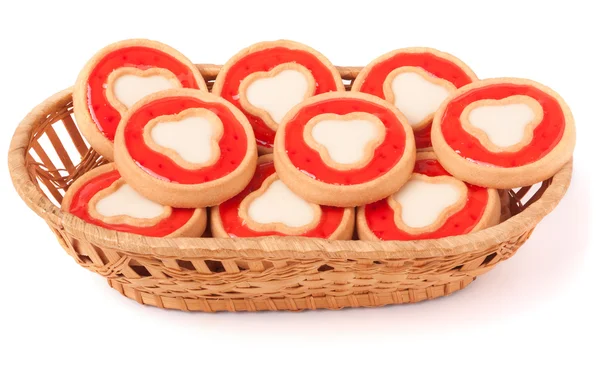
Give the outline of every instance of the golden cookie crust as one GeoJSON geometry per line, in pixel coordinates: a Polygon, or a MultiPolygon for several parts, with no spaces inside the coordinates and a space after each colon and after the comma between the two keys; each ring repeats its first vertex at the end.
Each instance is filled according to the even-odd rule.
{"type": "Polygon", "coordinates": [[[123,119],[124,124],[120,124],[115,137],[115,162],[123,178],[138,192],[154,201],[175,207],[190,208],[214,206],[234,196],[243,190],[252,178],[256,166],[257,156],[256,143],[252,129],[244,114],[223,98],[202,91],[191,89],[180,89],[176,90],[166,90],[149,95],[134,105],[123,119]],[[159,179],[149,174],[137,165],[127,150],[125,143],[124,130],[128,119],[135,111],[153,100],[178,96],[185,96],[194,97],[200,100],[219,103],[224,105],[231,111],[243,128],[246,135],[247,147],[244,158],[238,167],[225,176],[210,182],[198,184],[186,184],[170,183],[159,179]]]}
{"type": "MultiPolygon", "coordinates": [[[[68,212],[75,193],[83,186],[92,179],[102,174],[117,170],[115,163],[109,163],[93,169],[85,173],[72,184],[67,191],[61,203],[61,210],[67,212],[68,212]]],[[[206,228],[207,218],[207,212],[205,208],[197,208],[190,219],[183,226],[164,237],[200,237],[204,232],[206,228]]],[[[127,224],[140,227],[147,226],[152,226],[153,224],[144,222],[146,220],[140,220],[139,224],[132,223],[130,217],[126,217],[129,218],[127,224]]]]}
{"type": "Polygon", "coordinates": [[[416,155],[416,150],[412,130],[405,117],[390,103],[384,100],[368,94],[357,92],[331,92],[311,97],[295,107],[285,116],[276,134],[274,148],[274,161],[276,170],[281,180],[294,192],[308,201],[322,205],[345,207],[359,206],[377,201],[394,193],[408,180],[412,172],[416,155]],[[318,102],[338,98],[352,98],[364,100],[385,107],[394,113],[403,127],[406,134],[405,150],[399,162],[386,173],[371,181],[354,185],[337,185],[325,183],[309,177],[296,168],[288,157],[285,147],[285,128],[288,122],[292,118],[305,106],[318,102]]]}
{"type": "MultiPolygon", "coordinates": [[[[481,218],[475,226],[469,233],[472,233],[487,228],[491,227],[500,223],[501,209],[501,203],[498,191],[494,189],[488,189],[488,202],[481,218]]],[[[370,229],[366,220],[365,210],[366,206],[362,206],[357,209],[356,229],[360,240],[377,241],[381,241],[370,229]]],[[[442,219],[438,219],[433,225],[420,229],[416,232],[408,232],[416,235],[429,232],[437,229],[444,224],[448,217],[455,213],[446,209],[446,213],[442,219]]],[[[417,153],[416,161],[431,159],[438,160],[437,156],[431,150],[417,153]]],[[[394,210],[395,218],[397,218],[398,213],[394,210]]],[[[398,226],[397,222],[394,223],[398,226]]],[[[402,230],[407,231],[407,229],[402,230]]]]}
{"type": "MultiPolygon", "coordinates": [[[[197,68],[191,61],[178,51],[168,45],[155,41],[144,39],[130,39],[114,43],[105,47],[95,54],[86,64],[79,74],[73,89],[73,107],[77,125],[94,150],[110,161],[114,160],[113,143],[99,130],[91,116],[88,106],[87,99],[87,83],[90,74],[97,64],[107,54],[123,48],[138,46],[152,48],[168,54],[175,58],[188,67],[194,76],[200,90],[204,91],[208,91],[205,81],[197,68]]],[[[114,106],[122,115],[124,106],[114,106]]]]}
{"type": "MultiPolygon", "coordinates": [[[[343,217],[338,227],[327,239],[336,240],[350,240],[353,236],[355,224],[355,210],[352,206],[344,209],[343,217]]],[[[215,206],[210,209],[210,226],[213,237],[218,238],[230,238],[229,234],[225,231],[219,211],[219,206],[215,206]]],[[[257,162],[257,166],[264,163],[273,162],[273,154],[267,154],[259,157],[257,162]]],[[[277,227],[276,225],[275,229],[263,229],[257,231],[275,231],[281,233],[285,233],[285,227],[277,227]]],[[[302,231],[304,232],[309,231],[315,227],[308,224],[302,231]]],[[[265,180],[270,179],[274,176],[277,177],[277,173],[274,173],[265,180]]],[[[291,236],[302,233],[294,232],[291,236]]],[[[258,191],[254,191],[247,198],[258,191]]],[[[261,189],[264,187],[262,184],[261,189]]]]}
{"type": "Polygon", "coordinates": [[[455,177],[469,183],[484,187],[500,189],[508,189],[532,185],[552,177],[565,164],[571,159],[575,144],[575,126],[573,117],[569,108],[563,99],[554,91],[548,87],[531,80],[516,78],[494,78],[475,82],[459,89],[444,102],[434,117],[431,135],[434,151],[443,167],[455,177]],[[540,159],[532,163],[511,168],[483,165],[478,164],[459,155],[447,144],[441,130],[441,122],[447,106],[454,98],[474,89],[504,83],[532,86],[553,97],[559,104],[565,117],[565,128],[562,137],[558,143],[550,152],[540,159]]]}

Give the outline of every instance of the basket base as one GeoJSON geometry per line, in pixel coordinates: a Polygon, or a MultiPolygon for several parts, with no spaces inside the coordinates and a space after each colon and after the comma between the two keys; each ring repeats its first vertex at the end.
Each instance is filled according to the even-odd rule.
{"type": "Polygon", "coordinates": [[[109,285],[123,295],[142,304],[161,308],[188,311],[216,312],[221,311],[295,311],[325,309],[335,310],[350,307],[377,307],[387,305],[419,302],[449,295],[468,286],[476,277],[466,276],[465,278],[445,284],[419,289],[411,289],[399,290],[391,292],[354,294],[338,296],[325,296],[287,297],[271,298],[267,297],[255,298],[240,298],[236,299],[218,296],[212,297],[187,298],[179,296],[162,296],[142,291],[115,279],[108,279],[109,285]]]}

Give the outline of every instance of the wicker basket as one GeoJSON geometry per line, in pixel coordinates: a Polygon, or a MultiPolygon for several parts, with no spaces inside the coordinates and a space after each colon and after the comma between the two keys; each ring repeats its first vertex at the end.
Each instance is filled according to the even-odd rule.
{"type": "MultiPolygon", "coordinates": [[[[86,145],[75,124],[72,115],[71,90],[65,90],[49,98],[34,109],[19,125],[12,140],[9,155],[9,166],[14,186],[27,205],[46,221],[67,253],[80,265],[107,278],[110,286],[126,296],[144,304],[165,308],[195,311],[233,311],[333,309],[416,302],[448,295],[467,286],[479,275],[488,271],[499,262],[512,256],[527,239],[539,221],[555,207],[567,190],[571,178],[572,162],[567,163],[553,178],[537,186],[503,192],[505,221],[495,227],[471,234],[435,240],[370,242],[364,241],[336,241],[295,237],[271,237],[248,239],[183,238],[171,239],[153,238],[112,231],[89,224],[76,217],[62,211],[43,193],[42,188],[59,204],[66,189],[79,176],[105,161],[86,145]],[[76,149],[81,157],[80,163],[74,163],[65,148],[76,149]],[[63,124],[70,141],[61,140],[55,128],[63,124]],[[60,158],[60,162],[53,162],[49,156],[60,158]]],[[[210,87],[219,70],[219,65],[197,65],[210,87]]],[[[339,68],[344,79],[351,83],[361,68],[339,68]]]]}

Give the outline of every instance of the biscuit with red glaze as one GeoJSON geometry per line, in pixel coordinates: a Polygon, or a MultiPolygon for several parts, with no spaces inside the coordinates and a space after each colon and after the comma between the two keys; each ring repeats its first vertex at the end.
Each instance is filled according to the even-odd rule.
{"type": "Polygon", "coordinates": [[[532,185],[551,177],[565,164],[571,159],[575,144],[575,125],[570,109],[561,97],[551,89],[534,81],[512,78],[499,78],[479,81],[459,89],[443,104],[435,115],[432,130],[433,148],[444,168],[454,176],[466,182],[490,188],[507,189],[532,185]]]}
{"type": "Polygon", "coordinates": [[[120,172],[130,185],[143,195],[159,203],[177,207],[203,207],[216,205],[234,196],[245,188],[252,177],[256,165],[257,151],[252,129],[245,116],[229,102],[210,93],[189,89],[177,89],[159,92],[148,96],[134,105],[123,119],[117,131],[115,142],[115,162],[120,172]]]}
{"type": "Polygon", "coordinates": [[[453,177],[441,166],[433,152],[419,152],[417,158],[413,173],[410,179],[399,191],[385,199],[360,207],[357,213],[357,227],[359,238],[365,240],[404,240],[433,239],[469,233],[495,225],[500,221],[501,207],[498,191],[467,184],[453,177]]]}
{"type": "Polygon", "coordinates": [[[206,226],[206,212],[205,208],[191,209],[174,208],[151,201],[140,194],[124,181],[113,163],[100,166],[86,173],[75,181],[69,188],[61,204],[62,209],[80,218],[89,223],[109,229],[155,237],[198,237],[202,235],[206,226]]]}
{"type": "Polygon", "coordinates": [[[274,150],[274,161],[279,177],[290,189],[309,202],[324,205],[346,207],[363,205],[384,198],[397,191],[410,177],[414,164],[416,151],[412,131],[405,118],[389,102],[367,94],[355,92],[332,92],[309,98],[287,114],[277,132],[274,150]]]}
{"type": "Polygon", "coordinates": [[[321,206],[307,202],[295,194],[280,180],[275,172],[272,154],[259,157],[256,171],[253,178],[249,184],[240,194],[216,207],[211,208],[211,228],[213,236],[222,238],[235,237],[255,237],[276,235],[285,236],[291,236],[316,237],[328,239],[351,239],[354,228],[354,208],[341,208],[326,206],[321,206]]]}

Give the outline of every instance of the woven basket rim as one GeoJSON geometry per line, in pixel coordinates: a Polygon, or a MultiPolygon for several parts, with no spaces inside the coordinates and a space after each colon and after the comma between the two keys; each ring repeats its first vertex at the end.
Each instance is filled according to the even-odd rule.
{"type": "MultiPolygon", "coordinates": [[[[484,251],[506,240],[519,236],[534,228],[541,219],[555,208],[568,189],[572,173],[572,160],[565,164],[552,180],[540,198],[520,213],[493,227],[469,234],[432,240],[406,241],[362,241],[358,240],[338,241],[314,238],[294,237],[271,237],[227,239],[207,238],[155,238],[109,230],[86,222],[54,205],[30,178],[26,165],[26,154],[30,143],[32,130],[38,122],[67,104],[71,99],[71,87],[53,95],[34,108],[19,124],[12,138],[8,156],[9,171],[15,188],[27,205],[48,222],[77,238],[112,249],[132,254],[162,257],[185,258],[195,257],[212,258],[231,258],[235,257],[256,258],[294,258],[399,259],[432,258],[484,251]]],[[[214,77],[220,66],[211,64],[197,65],[205,77],[214,77]]],[[[360,67],[337,67],[346,78],[353,78],[360,71],[360,67]]]]}

